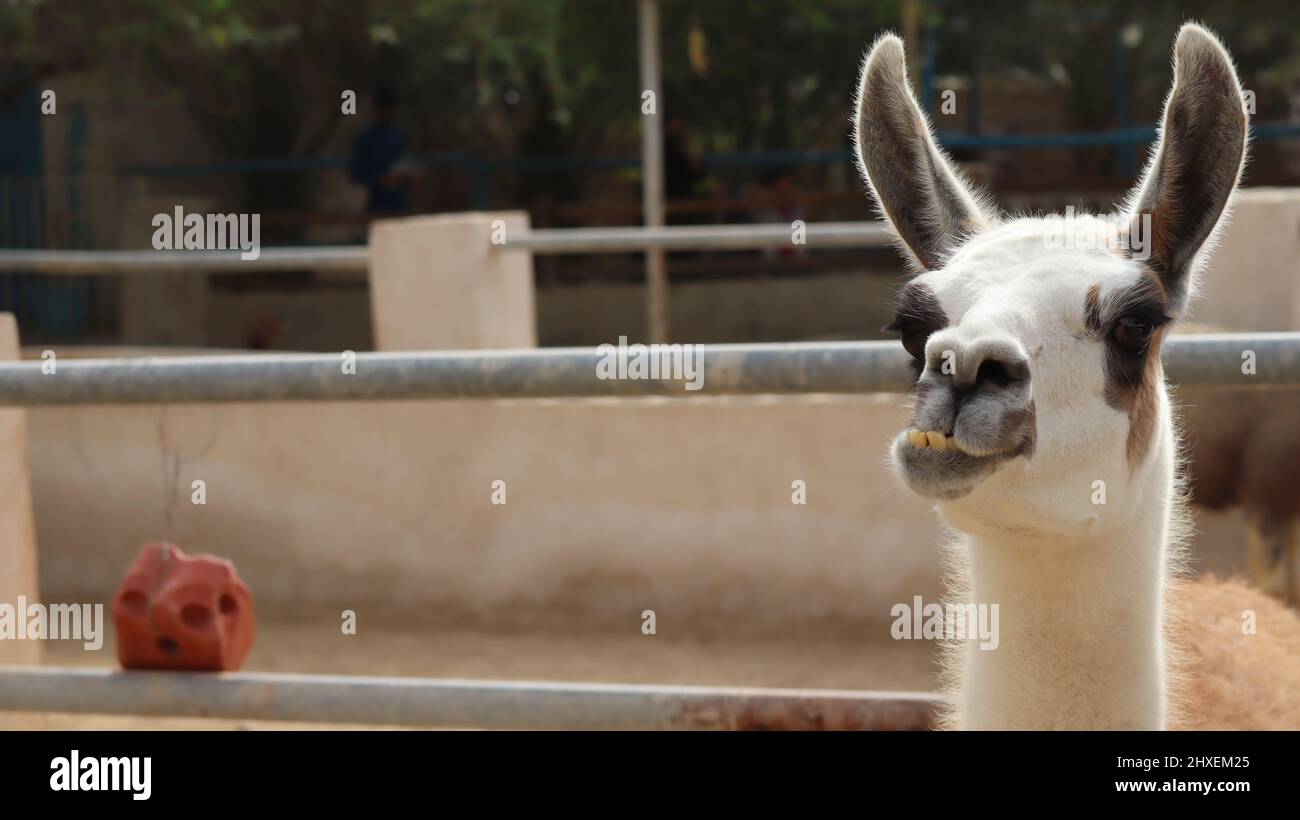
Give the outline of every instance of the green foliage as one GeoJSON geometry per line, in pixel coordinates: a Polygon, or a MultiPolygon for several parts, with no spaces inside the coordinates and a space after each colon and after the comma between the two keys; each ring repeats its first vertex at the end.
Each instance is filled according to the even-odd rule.
{"type": "MultiPolygon", "coordinates": [[[[6,60],[24,67],[29,78],[86,70],[112,73],[123,95],[162,84],[186,104],[202,127],[232,158],[309,156],[320,153],[347,126],[338,109],[342,89],[357,91],[364,115],[374,87],[395,87],[415,151],[465,151],[489,157],[635,155],[641,126],[636,0],[116,0],[112,4],[77,0],[6,0],[0,3],[0,34],[7,45],[6,60]]],[[[854,83],[862,51],[881,30],[900,28],[900,0],[661,0],[664,93],[659,105],[688,124],[698,151],[844,149],[854,83]]],[[[935,72],[1053,86],[1067,101],[1073,128],[1112,127],[1116,31],[1130,24],[1141,33],[1127,60],[1132,123],[1153,122],[1168,80],[1168,48],[1183,16],[1201,18],[1229,38],[1248,85],[1258,94],[1260,118],[1285,116],[1290,92],[1300,79],[1300,29],[1294,4],[1252,4],[1246,14],[1232,0],[1159,0],[1149,3],[1091,0],[925,0],[922,21],[935,33],[935,72]]]]}

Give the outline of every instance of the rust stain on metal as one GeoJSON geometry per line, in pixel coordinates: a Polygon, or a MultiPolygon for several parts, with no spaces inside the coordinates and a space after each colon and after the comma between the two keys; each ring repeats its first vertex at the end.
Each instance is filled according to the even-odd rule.
{"type": "Polygon", "coordinates": [[[921,731],[935,728],[937,702],[934,698],[885,696],[860,698],[835,696],[814,697],[757,696],[742,699],[716,698],[685,702],[671,728],[744,731],[921,731]]]}

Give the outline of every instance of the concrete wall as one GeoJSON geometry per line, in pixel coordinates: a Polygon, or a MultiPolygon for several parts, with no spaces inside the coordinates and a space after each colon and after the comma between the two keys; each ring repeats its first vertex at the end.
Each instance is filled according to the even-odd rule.
{"type": "Polygon", "coordinates": [[[168,535],[185,548],[233,558],[261,604],[283,607],[310,601],[356,607],[373,601],[486,615],[538,611],[596,618],[635,617],[650,607],[664,620],[717,613],[776,620],[822,617],[885,618],[892,602],[938,593],[938,530],[926,504],[894,488],[884,466],[884,442],[904,421],[897,396],[733,399],[413,402],[199,406],[170,408],[162,422],[183,459],[171,533],[164,532],[160,414],[156,408],[52,408],[30,410],[30,441],[44,589],[63,600],[93,600],[109,596],[142,543],[168,535]],[[207,505],[190,503],[194,479],[206,481],[207,505]],[[791,503],[793,481],[807,482],[807,505],[791,503]],[[506,481],[506,504],[492,504],[492,481],[506,481]]]}
{"type": "Polygon", "coordinates": [[[1277,331],[1300,330],[1300,189],[1259,188],[1239,191],[1230,221],[1201,277],[1202,295],[1193,303],[1192,316],[1196,321],[1220,326],[1234,331],[1261,330],[1277,331]]]}
{"type": "MultiPolygon", "coordinates": [[[[904,275],[864,256],[863,265],[808,272],[797,276],[770,277],[757,276],[720,279],[674,280],[670,291],[673,339],[680,342],[711,343],[757,342],[820,339],[866,339],[883,337],[879,329],[891,321],[894,297],[904,275]]],[[[641,282],[590,281],[573,283],[555,282],[537,289],[538,330],[542,346],[593,346],[617,340],[620,335],[628,335],[632,341],[645,340],[645,288],[641,282]]]]}

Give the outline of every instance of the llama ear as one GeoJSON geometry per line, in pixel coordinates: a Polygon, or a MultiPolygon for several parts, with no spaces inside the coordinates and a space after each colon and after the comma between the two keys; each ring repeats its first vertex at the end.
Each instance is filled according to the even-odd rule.
{"type": "Polygon", "coordinates": [[[903,43],[897,36],[888,33],[877,40],[863,62],[857,95],[854,137],[859,168],[881,210],[906,250],[922,269],[938,269],[965,237],[991,224],[994,220],[933,140],[929,124],[915,100],[908,81],[903,43]]]}
{"type": "Polygon", "coordinates": [[[1196,24],[1186,23],[1179,31],[1174,49],[1174,84],[1165,103],[1158,142],[1140,183],[1127,202],[1132,236],[1142,236],[1141,250],[1149,255],[1148,263],[1164,285],[1171,307],[1180,312],[1188,300],[1198,255],[1219,226],[1244,166],[1248,125],[1244,98],[1230,56],[1214,35],[1196,24]],[[1147,226],[1137,222],[1149,218],[1147,226]]]}

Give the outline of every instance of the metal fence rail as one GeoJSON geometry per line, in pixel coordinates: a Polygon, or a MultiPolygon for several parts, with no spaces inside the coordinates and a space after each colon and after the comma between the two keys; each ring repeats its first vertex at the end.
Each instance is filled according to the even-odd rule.
{"type": "MultiPolygon", "coordinates": [[[[599,378],[597,366],[617,349],[579,348],[466,352],[242,355],[56,360],[53,374],[42,371],[45,362],[0,363],[0,405],[137,404],[250,401],[604,397],[609,396],[661,396],[692,397],[726,395],[904,392],[912,383],[907,356],[896,342],[832,342],[699,346],[697,364],[702,389],[690,390],[685,379],[599,378]],[[346,372],[353,358],[356,372],[346,372]]],[[[1300,387],[1300,333],[1189,335],[1168,340],[1163,355],[1169,379],[1184,386],[1242,388],[1300,387]],[[1255,374],[1243,374],[1243,351],[1254,352],[1255,374]]],[[[627,354],[638,356],[636,345],[627,354]]]]}
{"type": "MultiPolygon", "coordinates": [[[[537,229],[516,237],[507,237],[504,249],[528,249],[535,254],[616,253],[656,249],[674,251],[704,250],[713,251],[758,249],[794,246],[796,238],[791,223],[770,223],[747,225],[672,226],[652,228],[623,228],[537,229]]],[[[887,229],[879,222],[808,222],[802,240],[808,247],[879,247],[892,245],[893,239],[887,229]]]]}
{"type": "MultiPolygon", "coordinates": [[[[28,250],[0,249],[0,270],[53,274],[156,274],[251,273],[288,270],[366,271],[371,253],[368,246],[262,248],[257,259],[242,259],[238,250],[134,250],[110,251],[28,250]]],[[[508,239],[501,249],[528,250],[536,254],[618,253],[651,250],[746,250],[795,245],[796,237],[791,224],[773,224],[562,229],[538,229],[508,239]]],[[[805,235],[797,238],[810,247],[880,247],[892,243],[887,230],[877,222],[807,223],[805,235]]]]}
{"type": "Polygon", "coordinates": [[[365,246],[340,247],[290,247],[261,249],[257,259],[242,259],[238,250],[179,250],[82,251],[42,250],[0,250],[0,269],[47,274],[156,274],[253,273],[282,270],[363,271],[367,269],[370,250],[365,246]]]}
{"type": "Polygon", "coordinates": [[[614,730],[735,729],[918,730],[932,727],[938,699],[925,693],[666,686],[247,673],[207,674],[0,666],[0,710],[165,716],[360,724],[501,729],[609,729],[614,730]]]}

